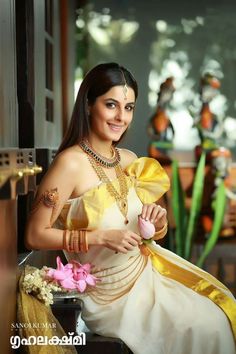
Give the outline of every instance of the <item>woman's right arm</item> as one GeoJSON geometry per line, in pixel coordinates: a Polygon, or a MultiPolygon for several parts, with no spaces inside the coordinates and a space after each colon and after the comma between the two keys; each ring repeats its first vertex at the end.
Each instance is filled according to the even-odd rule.
{"type": "MultiPolygon", "coordinates": [[[[75,187],[75,182],[80,171],[81,166],[76,158],[75,160],[68,152],[59,155],[55,160],[44,177],[38,189],[33,209],[29,216],[26,228],[25,239],[26,247],[30,249],[45,249],[58,250],[63,249],[63,230],[56,229],[51,226],[59,216],[62,209],[67,200],[69,199],[75,187]],[[48,192],[56,190],[57,195],[56,208],[49,207],[43,198],[48,192]]],[[[88,245],[98,245],[106,247],[118,252],[126,253],[131,250],[140,243],[141,239],[140,236],[128,230],[95,230],[87,232],[88,241],[88,245]]]]}
{"type": "Polygon", "coordinates": [[[63,153],[58,155],[49,169],[39,186],[36,196],[32,212],[30,214],[27,222],[25,236],[25,243],[27,248],[32,249],[62,249],[63,241],[63,231],[50,227],[59,215],[65,203],[71,195],[75,187],[75,177],[78,173],[78,167],[73,158],[67,153],[63,153]],[[43,197],[53,190],[57,193],[57,199],[55,208],[48,206],[43,197]]]}

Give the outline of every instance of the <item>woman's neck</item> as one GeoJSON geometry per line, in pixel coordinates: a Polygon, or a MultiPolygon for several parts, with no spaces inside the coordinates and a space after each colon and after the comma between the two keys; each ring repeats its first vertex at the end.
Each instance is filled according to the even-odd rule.
{"type": "Polygon", "coordinates": [[[93,149],[94,150],[101,155],[107,158],[111,158],[111,154],[112,154],[111,150],[112,142],[110,141],[101,141],[99,138],[99,140],[90,136],[87,140],[93,149]]]}

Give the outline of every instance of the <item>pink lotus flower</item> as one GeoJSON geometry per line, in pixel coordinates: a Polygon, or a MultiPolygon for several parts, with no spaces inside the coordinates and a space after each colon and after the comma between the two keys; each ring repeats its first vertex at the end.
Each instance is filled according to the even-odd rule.
{"type": "Polygon", "coordinates": [[[56,259],[57,265],[57,269],[50,268],[47,273],[47,276],[53,280],[57,281],[63,288],[73,290],[71,289],[76,289],[76,288],[73,281],[73,265],[70,263],[69,263],[64,266],[59,256],[56,259]]]}
{"type": "Polygon", "coordinates": [[[88,284],[94,287],[99,279],[90,274],[91,266],[89,263],[83,265],[76,261],[69,262],[64,266],[59,256],[56,258],[57,264],[57,269],[50,268],[47,272],[47,277],[55,281],[66,290],[77,290],[80,292],[84,292],[88,284]]]}
{"type": "Polygon", "coordinates": [[[155,228],[154,224],[149,221],[142,218],[140,214],[138,217],[138,225],[140,234],[143,239],[148,240],[152,238],[154,236],[155,232],[155,228]]]}
{"type": "Polygon", "coordinates": [[[87,285],[94,286],[96,285],[96,281],[100,280],[94,276],[90,274],[91,266],[89,263],[87,263],[83,265],[76,261],[73,261],[74,266],[73,271],[74,275],[73,277],[76,284],[76,288],[80,291],[78,292],[84,292],[87,286],[87,285]]]}

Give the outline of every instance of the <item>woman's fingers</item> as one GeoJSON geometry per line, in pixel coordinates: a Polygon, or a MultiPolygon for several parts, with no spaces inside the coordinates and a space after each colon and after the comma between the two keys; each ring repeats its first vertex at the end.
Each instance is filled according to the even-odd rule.
{"type": "Polygon", "coordinates": [[[162,212],[162,207],[161,209],[160,205],[156,205],[152,210],[150,217],[149,221],[150,220],[153,224],[155,222],[159,219],[162,212]]]}
{"type": "Polygon", "coordinates": [[[132,243],[127,242],[125,243],[120,247],[123,252],[124,253],[128,253],[126,252],[131,251],[136,247],[137,247],[138,244],[134,245],[130,244],[132,243]]]}
{"type": "Polygon", "coordinates": [[[129,251],[131,251],[140,244],[141,244],[141,236],[129,230],[107,230],[105,233],[105,243],[107,247],[113,250],[117,253],[117,252],[126,253],[129,251]]]}
{"type": "Polygon", "coordinates": [[[135,233],[131,232],[130,237],[131,235],[131,240],[135,240],[138,244],[140,243],[142,239],[141,240],[141,236],[135,233]]]}
{"type": "Polygon", "coordinates": [[[141,240],[139,241],[136,240],[131,237],[127,243],[135,247],[136,246],[138,245],[141,240]]]}
{"type": "Polygon", "coordinates": [[[166,209],[161,207],[160,205],[157,205],[153,203],[154,204],[147,204],[143,205],[142,213],[141,215],[143,219],[148,220],[149,220],[154,223],[163,218],[166,217],[166,209]]]}
{"type": "Polygon", "coordinates": [[[130,245],[131,247],[131,248],[136,247],[141,241],[141,237],[138,235],[132,232],[129,231],[125,232],[122,242],[122,244],[126,246],[127,244],[130,250],[130,245]]]}
{"type": "Polygon", "coordinates": [[[166,209],[160,207],[160,208],[157,213],[153,219],[154,224],[155,223],[159,221],[164,221],[164,223],[166,222],[166,218],[167,214],[166,209]]]}
{"type": "Polygon", "coordinates": [[[144,204],[142,208],[142,210],[141,217],[146,220],[150,220],[149,219],[151,213],[151,209],[150,211],[152,204],[144,204]]]}
{"type": "Polygon", "coordinates": [[[135,233],[134,233],[131,231],[127,230],[123,232],[122,238],[120,244],[117,248],[118,248],[119,252],[126,253],[129,251],[131,251],[140,244],[141,244],[141,237],[135,233]]]}
{"type": "Polygon", "coordinates": [[[153,203],[151,204],[145,204],[143,205],[142,214],[141,214],[143,219],[148,220],[154,219],[154,216],[156,216],[160,207],[160,206],[153,203]]]}

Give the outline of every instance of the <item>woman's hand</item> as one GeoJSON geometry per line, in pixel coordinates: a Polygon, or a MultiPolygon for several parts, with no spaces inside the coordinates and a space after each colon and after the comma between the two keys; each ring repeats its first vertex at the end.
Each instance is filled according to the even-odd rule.
{"type": "Polygon", "coordinates": [[[131,251],[140,244],[141,244],[141,237],[135,233],[129,230],[118,230],[114,229],[116,230],[104,230],[101,235],[101,244],[102,244],[106,247],[117,252],[125,253],[125,255],[129,251],[131,251]]]}
{"type": "Polygon", "coordinates": [[[162,228],[167,222],[167,214],[166,209],[161,207],[161,206],[154,203],[150,204],[144,204],[143,206],[141,215],[143,219],[148,220],[154,224],[156,229],[157,230],[162,228]]]}

